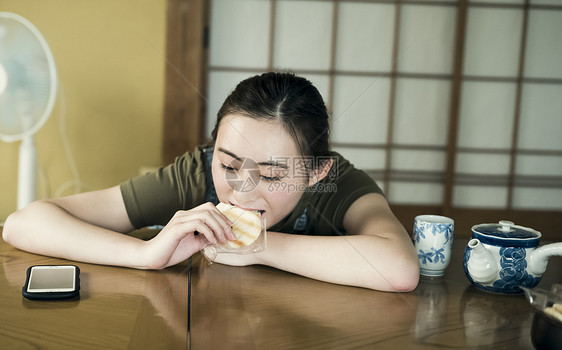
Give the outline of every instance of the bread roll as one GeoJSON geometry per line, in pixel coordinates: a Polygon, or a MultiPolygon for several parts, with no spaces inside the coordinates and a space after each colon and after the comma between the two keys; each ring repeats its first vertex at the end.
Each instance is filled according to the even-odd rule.
{"type": "Polygon", "coordinates": [[[234,241],[227,241],[226,246],[233,248],[238,248],[246,246],[254,242],[259,236],[262,230],[261,216],[259,212],[253,211],[247,211],[237,207],[224,203],[219,203],[217,207],[233,224],[232,229],[237,239],[234,241]]]}

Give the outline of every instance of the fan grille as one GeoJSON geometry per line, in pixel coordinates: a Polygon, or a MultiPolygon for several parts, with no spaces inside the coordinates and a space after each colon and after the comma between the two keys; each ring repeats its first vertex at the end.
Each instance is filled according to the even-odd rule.
{"type": "Polygon", "coordinates": [[[28,21],[22,17],[9,13],[0,13],[0,64],[5,74],[0,74],[5,76],[4,84],[0,83],[0,89],[5,85],[4,91],[0,90],[0,138],[6,141],[12,141],[20,139],[35,132],[44,124],[52,109],[56,92],[56,72],[52,55],[46,42],[37,29],[28,21]]]}

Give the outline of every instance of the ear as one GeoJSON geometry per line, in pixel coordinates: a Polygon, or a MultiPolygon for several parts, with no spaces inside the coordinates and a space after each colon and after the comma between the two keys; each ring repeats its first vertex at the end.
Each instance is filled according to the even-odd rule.
{"type": "Polygon", "coordinates": [[[329,160],[323,162],[323,163],[319,168],[312,170],[308,185],[310,187],[314,185],[326,177],[330,170],[333,165],[333,158],[329,158],[329,160]]]}

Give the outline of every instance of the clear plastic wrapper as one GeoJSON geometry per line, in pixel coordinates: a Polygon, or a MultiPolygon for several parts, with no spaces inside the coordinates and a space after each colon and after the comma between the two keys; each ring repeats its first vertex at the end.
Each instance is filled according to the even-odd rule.
{"type": "Polygon", "coordinates": [[[206,246],[203,250],[203,254],[210,263],[213,263],[218,253],[245,254],[249,254],[253,253],[260,252],[266,249],[267,240],[266,219],[262,216],[260,216],[261,226],[261,232],[254,241],[249,244],[243,246],[235,247],[231,245],[227,244],[210,244],[206,246]]]}
{"type": "Polygon", "coordinates": [[[537,288],[532,289],[524,287],[519,287],[524,291],[525,295],[530,303],[536,310],[540,311],[544,311],[546,308],[551,307],[555,304],[562,304],[562,284],[554,284],[550,290],[548,290],[537,288]]]}

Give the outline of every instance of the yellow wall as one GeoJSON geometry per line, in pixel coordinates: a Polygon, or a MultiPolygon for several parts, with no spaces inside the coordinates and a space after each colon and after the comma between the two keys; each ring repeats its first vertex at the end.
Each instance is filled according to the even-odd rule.
{"type": "MultiPolygon", "coordinates": [[[[83,190],[107,188],[138,174],[141,166],[160,166],[162,127],[164,74],[165,30],[166,0],[1,0],[0,10],[16,13],[28,19],[42,32],[53,52],[64,94],[60,93],[50,118],[36,136],[39,164],[42,174],[38,182],[40,198],[52,197],[63,184],[73,179],[59,131],[63,100],[66,107],[66,131],[81,179],[86,185],[83,190]]],[[[19,142],[9,143],[0,142],[0,223],[16,208],[17,161],[19,142]]],[[[67,188],[62,195],[74,193],[74,188],[67,188]]]]}

